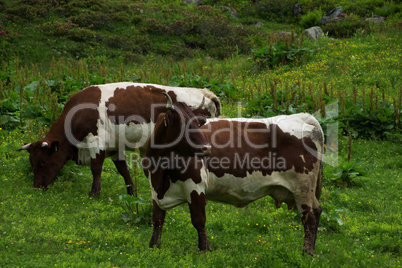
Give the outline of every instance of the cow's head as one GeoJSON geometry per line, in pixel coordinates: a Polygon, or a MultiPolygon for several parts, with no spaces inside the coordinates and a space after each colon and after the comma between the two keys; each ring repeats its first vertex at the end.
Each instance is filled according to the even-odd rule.
{"type": "Polygon", "coordinates": [[[56,140],[51,142],[49,141],[37,141],[23,146],[16,150],[27,150],[30,154],[29,158],[34,174],[34,179],[33,188],[47,188],[55,179],[57,175],[67,161],[65,152],[60,152],[59,148],[60,146],[60,142],[56,140]]]}
{"type": "MultiPolygon", "coordinates": [[[[150,140],[152,148],[163,148],[166,150],[174,152],[184,156],[192,156],[197,155],[201,156],[210,154],[211,147],[199,129],[201,125],[205,124],[205,118],[195,115],[191,109],[185,103],[179,102],[172,104],[172,101],[169,95],[165,94],[167,98],[167,106],[168,111],[159,115],[155,127],[154,132],[150,140]]],[[[199,107],[203,107],[204,101],[203,100],[199,107]]]]}

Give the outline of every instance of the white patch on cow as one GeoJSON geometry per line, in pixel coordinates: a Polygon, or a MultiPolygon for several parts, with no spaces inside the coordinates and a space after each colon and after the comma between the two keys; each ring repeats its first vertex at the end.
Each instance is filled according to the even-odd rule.
{"type": "Polygon", "coordinates": [[[91,133],[89,133],[83,140],[83,141],[75,146],[78,148],[78,164],[80,165],[84,165],[89,166],[91,163],[91,159],[94,159],[99,152],[99,137],[95,136],[91,133]]]}
{"type": "Polygon", "coordinates": [[[285,172],[274,172],[269,176],[264,176],[261,171],[254,171],[252,174],[248,173],[246,177],[242,178],[238,178],[231,174],[226,174],[222,177],[217,177],[214,173],[209,173],[208,182],[208,187],[206,193],[206,197],[208,200],[220,202],[233,205],[238,207],[242,207],[264,196],[268,195],[270,188],[274,186],[281,186],[292,191],[295,187],[294,182],[290,179],[285,179],[294,176],[294,171],[290,170],[285,172]]]}
{"type": "Polygon", "coordinates": [[[207,119],[206,125],[212,122],[221,121],[229,121],[234,123],[238,122],[251,123],[260,123],[264,124],[268,127],[272,124],[278,125],[283,132],[288,133],[295,136],[299,139],[306,137],[306,133],[311,133],[312,130],[317,127],[320,129],[318,121],[311,115],[307,113],[298,113],[300,114],[288,115],[283,115],[267,118],[232,118],[228,119],[214,118],[207,119]]]}
{"type": "Polygon", "coordinates": [[[167,92],[174,92],[177,97],[177,102],[183,102],[192,107],[198,107],[201,103],[204,96],[206,97],[204,104],[202,108],[208,109],[211,112],[212,107],[213,109],[211,117],[215,117],[216,110],[215,105],[211,99],[213,97],[217,97],[212,92],[206,89],[195,88],[179,87],[174,87],[154,84],[138,83],[134,83],[131,85],[144,87],[148,86],[152,86],[166,91],[167,92]]]}

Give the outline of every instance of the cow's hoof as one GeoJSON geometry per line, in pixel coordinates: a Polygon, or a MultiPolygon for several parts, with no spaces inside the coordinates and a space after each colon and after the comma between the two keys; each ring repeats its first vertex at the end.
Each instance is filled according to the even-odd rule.
{"type": "Polygon", "coordinates": [[[127,188],[127,194],[131,196],[135,195],[134,194],[133,187],[129,186],[127,188]]]}
{"type": "Polygon", "coordinates": [[[100,196],[100,192],[92,192],[92,190],[89,194],[89,197],[94,197],[99,198],[100,196]]]}
{"type": "Polygon", "coordinates": [[[212,249],[210,245],[209,246],[209,242],[208,244],[203,246],[199,246],[199,250],[202,252],[212,251],[212,249]]]}
{"type": "Polygon", "coordinates": [[[304,250],[303,254],[305,255],[305,254],[315,257],[316,256],[314,252],[314,250],[304,250]]]}
{"type": "Polygon", "coordinates": [[[161,246],[161,242],[159,239],[157,242],[151,241],[149,245],[149,248],[160,248],[161,246]]]}

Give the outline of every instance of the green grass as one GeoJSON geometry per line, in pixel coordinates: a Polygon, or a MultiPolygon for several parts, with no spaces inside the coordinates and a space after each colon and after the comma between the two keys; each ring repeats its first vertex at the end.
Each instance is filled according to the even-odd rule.
{"type": "MultiPolygon", "coordinates": [[[[69,163],[47,191],[32,189],[33,175],[26,152],[15,152],[16,148],[29,137],[16,131],[10,133],[0,129],[1,140],[0,151],[0,246],[2,250],[1,267],[29,266],[45,266],[106,267],[146,267],[163,266],[174,267],[194,265],[198,267],[259,267],[267,265],[281,267],[387,267],[398,267],[400,263],[401,245],[401,200],[402,148],[393,143],[359,140],[353,141],[352,160],[363,159],[361,167],[370,175],[355,179],[356,186],[348,188],[339,188],[329,181],[325,181],[321,205],[337,214],[343,221],[344,225],[335,224],[331,218],[322,217],[316,248],[316,257],[302,256],[303,228],[300,220],[295,213],[287,210],[286,205],[277,210],[269,197],[258,200],[243,209],[212,202],[207,203],[207,230],[213,252],[198,253],[196,232],[191,223],[188,208],[185,204],[168,211],[160,249],[149,249],[148,245],[153,228],[147,224],[137,225],[132,222],[124,223],[120,216],[124,210],[118,196],[125,193],[123,180],[118,174],[110,160],[106,161],[102,178],[102,192],[99,198],[88,198],[92,178],[89,168],[69,163]],[[333,210],[342,209],[341,213],[333,210]]],[[[139,195],[147,200],[151,199],[149,184],[141,172],[139,179],[139,195]]],[[[346,141],[340,140],[340,161],[347,157],[346,141]]],[[[150,216],[149,212],[141,212],[146,216],[150,216]]]]}
{"type": "MultiPolygon", "coordinates": [[[[315,96],[326,86],[333,96],[351,99],[355,90],[358,98],[366,97],[366,106],[376,97],[401,106],[401,48],[400,13],[398,4],[382,7],[382,13],[389,13],[388,22],[382,26],[372,26],[369,32],[358,31],[352,38],[334,40],[326,37],[316,42],[304,40],[303,46],[314,51],[291,64],[275,66],[271,69],[261,68],[249,61],[251,48],[269,46],[273,32],[294,30],[300,36],[300,25],[271,21],[256,14],[255,6],[246,1],[220,1],[224,4],[232,3],[241,17],[237,20],[221,14],[216,5],[204,28],[218,12],[219,23],[230,21],[235,28],[241,22],[251,34],[242,37],[250,49],[232,44],[230,48],[211,51],[200,46],[189,49],[183,44],[194,44],[194,36],[176,25],[177,35],[162,33],[160,26],[171,26],[185,15],[186,7],[178,1],[158,1],[158,6],[167,12],[153,11],[154,1],[144,4],[129,0],[129,4],[139,4],[145,12],[136,14],[136,8],[122,8],[122,1],[98,1],[96,5],[90,5],[91,1],[70,1],[68,16],[53,6],[47,16],[18,15],[25,9],[5,10],[3,6],[14,7],[17,1],[0,1],[0,30],[10,30],[12,41],[0,37],[1,66],[0,71],[0,267],[48,267],[52,266],[71,267],[190,267],[401,267],[401,199],[402,149],[396,138],[382,141],[357,139],[353,141],[352,161],[363,160],[359,168],[367,173],[366,177],[353,177],[353,187],[341,188],[326,178],[320,203],[328,214],[322,216],[315,257],[302,256],[303,228],[297,215],[283,207],[277,210],[269,197],[258,200],[243,209],[210,202],[207,206],[207,230],[213,252],[198,253],[196,232],[191,223],[188,208],[184,205],[168,211],[160,249],[148,249],[152,228],[149,223],[124,222],[122,215],[126,210],[119,197],[126,192],[123,181],[110,160],[106,160],[102,180],[102,192],[99,198],[88,198],[92,177],[89,168],[68,163],[48,191],[33,190],[33,174],[26,152],[14,151],[24,143],[42,138],[70,95],[91,84],[124,81],[134,81],[166,84],[179,83],[214,85],[222,95],[223,115],[228,117],[247,116],[247,104],[270,92],[270,82],[275,81],[279,89],[288,90],[299,86],[309,95],[315,96]],[[57,20],[68,24],[68,19],[80,21],[82,30],[55,32],[57,20]],[[99,16],[122,16],[115,20],[94,18],[86,25],[84,13],[100,9],[99,16]],[[254,29],[252,25],[263,20],[264,26],[254,29]],[[232,85],[230,94],[223,94],[226,85],[232,85]],[[154,17],[160,25],[147,24],[154,17]],[[367,96],[372,90],[374,95],[370,101],[367,96]],[[220,61],[222,51],[229,52],[220,61]],[[128,15],[131,24],[123,23],[128,15]]],[[[342,4],[347,14],[354,13],[364,16],[368,6],[377,9],[385,2],[366,0],[360,9],[356,1],[321,1],[323,12],[333,5],[342,4]]],[[[139,172],[139,195],[147,201],[151,200],[149,184],[140,171],[132,168],[132,174],[139,172]]],[[[339,163],[346,163],[347,141],[340,137],[339,163]]],[[[141,205],[139,215],[149,220],[151,205],[141,205]]],[[[316,7],[314,1],[302,0],[310,11],[316,7]]],[[[191,17],[200,13],[193,7],[188,7],[191,17]]],[[[206,46],[216,39],[202,39],[206,46]]],[[[35,11],[47,11],[45,4],[35,11]]]]}

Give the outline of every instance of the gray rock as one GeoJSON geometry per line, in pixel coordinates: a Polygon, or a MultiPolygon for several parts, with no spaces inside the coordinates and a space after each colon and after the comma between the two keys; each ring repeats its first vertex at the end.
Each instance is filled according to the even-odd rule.
{"type": "Polygon", "coordinates": [[[238,14],[236,10],[233,8],[225,6],[220,6],[220,9],[223,10],[228,11],[230,13],[231,17],[238,18],[238,14]]]}
{"type": "Polygon", "coordinates": [[[343,17],[339,17],[339,16],[343,11],[342,7],[337,7],[328,12],[321,18],[320,22],[321,24],[325,24],[329,22],[338,21],[343,19],[343,17]]]}
{"type": "Polygon", "coordinates": [[[289,37],[293,34],[290,32],[278,32],[274,34],[276,35],[280,38],[284,38],[289,37]]]}
{"type": "Polygon", "coordinates": [[[275,39],[273,40],[284,41],[282,42],[288,41],[292,42],[297,39],[298,39],[296,34],[291,32],[277,32],[272,34],[272,35],[275,39]]]}
{"type": "Polygon", "coordinates": [[[260,27],[264,25],[264,23],[262,22],[258,22],[253,26],[257,27],[260,27]]]}
{"type": "Polygon", "coordinates": [[[188,4],[194,4],[198,6],[202,4],[202,1],[200,0],[183,0],[183,3],[188,4]]]}
{"type": "Polygon", "coordinates": [[[292,15],[295,17],[302,14],[301,4],[297,3],[296,3],[293,8],[292,15]]]}
{"type": "Polygon", "coordinates": [[[304,31],[304,35],[308,36],[311,40],[316,40],[321,37],[322,37],[324,33],[323,33],[322,29],[318,26],[314,26],[314,27],[309,28],[304,31]]]}
{"type": "Polygon", "coordinates": [[[380,16],[374,15],[370,18],[367,18],[366,21],[376,23],[381,23],[385,21],[385,18],[380,16]]]}

